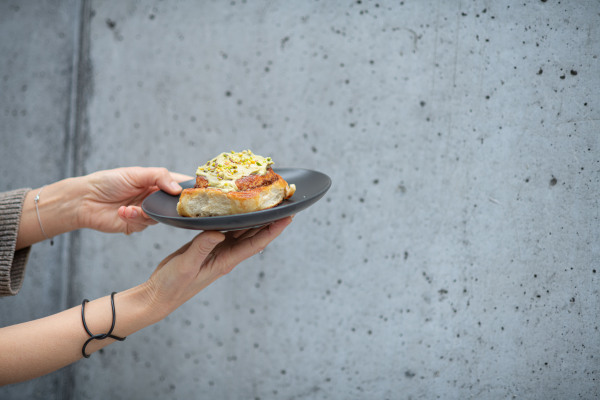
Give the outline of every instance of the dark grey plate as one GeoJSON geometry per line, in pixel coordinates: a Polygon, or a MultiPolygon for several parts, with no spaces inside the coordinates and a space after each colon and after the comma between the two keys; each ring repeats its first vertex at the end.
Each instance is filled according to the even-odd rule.
{"type": "MultiPolygon", "coordinates": [[[[226,216],[220,216],[193,218],[179,216],[176,209],[179,197],[170,195],[162,191],[157,191],[146,198],[141,207],[150,217],[159,222],[181,228],[197,230],[216,230],[223,231],[245,229],[264,225],[285,217],[293,215],[309,207],[322,198],[331,186],[331,179],[326,175],[320,172],[305,169],[285,168],[273,169],[278,174],[290,184],[296,184],[296,192],[292,197],[273,208],[249,213],[226,216]]],[[[180,183],[183,188],[193,187],[195,179],[180,183]]]]}

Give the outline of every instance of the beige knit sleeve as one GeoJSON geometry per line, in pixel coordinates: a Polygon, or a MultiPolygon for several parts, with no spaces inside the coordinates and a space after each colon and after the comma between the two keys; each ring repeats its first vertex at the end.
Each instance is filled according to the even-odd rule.
{"type": "Polygon", "coordinates": [[[15,251],[19,226],[24,200],[26,195],[31,189],[26,188],[0,193],[0,296],[5,296],[16,295],[22,286],[27,262],[31,247],[15,251]]]}

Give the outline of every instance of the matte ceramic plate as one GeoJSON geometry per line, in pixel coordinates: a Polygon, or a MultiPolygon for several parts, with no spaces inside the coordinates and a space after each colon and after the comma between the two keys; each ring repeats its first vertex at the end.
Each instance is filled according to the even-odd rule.
{"type": "MultiPolygon", "coordinates": [[[[157,191],[146,198],[141,207],[150,217],[159,222],[180,228],[199,230],[211,230],[226,231],[250,228],[264,225],[285,217],[293,215],[309,207],[321,199],[331,186],[331,179],[326,175],[320,172],[304,169],[280,168],[273,170],[290,184],[296,184],[296,191],[292,197],[273,208],[249,213],[226,216],[198,217],[199,218],[182,217],[178,215],[176,208],[179,199],[178,195],[174,196],[162,191],[157,191]]],[[[194,187],[195,179],[180,183],[184,189],[194,187]]]]}

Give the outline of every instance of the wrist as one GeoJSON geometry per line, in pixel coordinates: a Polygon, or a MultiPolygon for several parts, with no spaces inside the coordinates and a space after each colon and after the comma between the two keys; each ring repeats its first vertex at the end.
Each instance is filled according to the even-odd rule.
{"type": "Polygon", "coordinates": [[[80,211],[83,205],[84,194],[82,190],[83,185],[80,178],[67,178],[45,187],[41,195],[40,203],[45,200],[51,208],[45,212],[46,219],[50,218],[51,225],[51,231],[53,236],[82,228],[80,215],[80,211]]]}
{"type": "Polygon", "coordinates": [[[154,306],[145,284],[142,284],[122,292],[118,292],[115,296],[116,318],[116,323],[114,333],[119,336],[124,337],[128,336],[163,319],[163,314],[154,306]]]}
{"type": "MultiPolygon", "coordinates": [[[[147,300],[147,294],[144,286],[140,285],[114,295],[114,314],[111,305],[111,295],[85,303],[85,317],[87,327],[92,335],[98,335],[108,333],[113,325],[111,336],[98,340],[92,340],[83,347],[87,356],[120,338],[124,339],[136,332],[159,321],[157,314],[149,304],[147,300]]],[[[84,327],[78,330],[80,336],[85,335],[84,327]]],[[[79,312],[83,312],[82,306],[74,308],[79,312]]],[[[82,321],[83,317],[79,316],[78,320],[82,321]]]]}
{"type": "Polygon", "coordinates": [[[21,217],[19,224],[19,233],[17,239],[17,249],[27,247],[33,244],[79,228],[77,215],[81,198],[76,192],[78,185],[73,181],[77,178],[68,178],[55,183],[31,190],[26,196],[24,200],[21,217]]]}
{"type": "Polygon", "coordinates": [[[158,291],[154,285],[151,279],[134,288],[139,300],[143,306],[143,308],[150,314],[153,324],[163,319],[173,312],[177,308],[177,304],[170,304],[162,299],[158,291]]]}
{"type": "Polygon", "coordinates": [[[89,211],[91,208],[91,203],[88,176],[80,176],[82,177],[71,178],[68,193],[71,207],[73,211],[72,216],[72,220],[71,222],[75,229],[92,228],[90,217],[93,214],[89,211]]]}

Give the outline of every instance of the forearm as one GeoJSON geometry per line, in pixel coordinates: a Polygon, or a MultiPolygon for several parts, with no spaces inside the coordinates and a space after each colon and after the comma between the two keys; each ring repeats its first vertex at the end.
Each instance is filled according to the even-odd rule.
{"type": "MultiPolygon", "coordinates": [[[[31,379],[57,370],[82,358],[82,347],[89,337],[82,324],[81,306],[77,306],[51,316],[0,329],[0,385],[31,379]]],[[[167,314],[152,307],[147,291],[143,285],[115,294],[116,324],[112,334],[119,337],[125,337],[162,319],[167,314]]],[[[102,334],[108,332],[112,323],[112,313],[110,295],[88,302],[85,307],[85,317],[87,326],[93,334],[102,334]]],[[[86,353],[90,354],[114,342],[114,339],[108,338],[101,340],[92,340],[86,348],[86,353]]]]}
{"type": "Polygon", "coordinates": [[[81,205],[81,199],[83,198],[81,178],[68,178],[46,186],[42,188],[33,189],[27,195],[24,201],[17,240],[17,250],[24,248],[46,239],[44,232],[49,238],[80,228],[77,213],[81,205]],[[35,197],[39,194],[39,199],[36,210],[35,197]]]}

